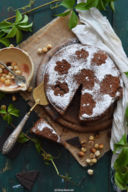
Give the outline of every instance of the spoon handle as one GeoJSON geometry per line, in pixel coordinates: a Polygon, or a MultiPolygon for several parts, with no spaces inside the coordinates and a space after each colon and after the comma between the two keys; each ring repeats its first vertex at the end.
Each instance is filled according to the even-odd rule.
{"type": "Polygon", "coordinates": [[[36,105],[40,103],[36,102],[33,106],[28,113],[25,114],[25,115],[19,124],[10,135],[5,142],[2,149],[2,154],[7,154],[12,149],[16,142],[18,138],[18,137],[20,134],[24,126],[30,115],[32,111],[36,106],[36,105]]]}

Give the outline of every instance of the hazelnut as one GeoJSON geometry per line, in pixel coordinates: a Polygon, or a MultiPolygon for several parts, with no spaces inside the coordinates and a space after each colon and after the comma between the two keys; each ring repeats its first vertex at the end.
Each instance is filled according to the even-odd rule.
{"type": "Polygon", "coordinates": [[[104,147],[104,145],[103,144],[99,144],[99,149],[103,149],[104,147]]]}
{"type": "Polygon", "coordinates": [[[85,139],[81,141],[80,140],[81,145],[85,145],[87,142],[87,140],[85,139]]]}
{"type": "Polygon", "coordinates": [[[96,143],[94,146],[97,150],[99,148],[99,144],[96,143]]]}
{"type": "Polygon", "coordinates": [[[52,45],[50,44],[48,44],[47,47],[47,49],[52,49],[52,45]]]}
{"type": "Polygon", "coordinates": [[[16,62],[12,62],[11,66],[13,67],[17,65],[17,63],[16,62]]]}
{"type": "Polygon", "coordinates": [[[89,150],[93,153],[97,152],[96,151],[96,149],[94,147],[89,150]]]}
{"type": "Polygon", "coordinates": [[[87,157],[86,161],[89,165],[91,162],[92,161],[88,158],[87,157]]]}
{"type": "Polygon", "coordinates": [[[6,110],[7,106],[6,108],[6,105],[1,105],[1,109],[6,110]]]}
{"type": "Polygon", "coordinates": [[[4,81],[6,82],[4,82],[6,86],[8,86],[12,83],[11,82],[8,78],[7,80],[4,81]]]}
{"type": "Polygon", "coordinates": [[[84,157],[85,153],[81,151],[78,153],[79,158],[80,157],[84,157]]]}
{"type": "Polygon", "coordinates": [[[96,158],[92,158],[94,159],[91,159],[91,161],[93,164],[97,163],[97,159],[96,158]]]}
{"type": "Polygon", "coordinates": [[[84,146],[83,148],[82,146],[81,151],[85,153],[87,150],[84,146]]]}
{"type": "Polygon", "coordinates": [[[12,97],[12,101],[16,101],[17,97],[16,99],[16,96],[13,95],[12,97]]]}
{"type": "Polygon", "coordinates": [[[2,76],[0,79],[0,80],[3,84],[5,81],[5,77],[2,76]]]}
{"type": "Polygon", "coordinates": [[[97,157],[101,156],[99,155],[101,154],[99,150],[98,150],[95,152],[95,156],[97,157]]]}
{"type": "Polygon", "coordinates": [[[21,71],[20,70],[16,70],[15,72],[17,75],[21,75],[21,71]]]}
{"type": "Polygon", "coordinates": [[[48,48],[46,47],[45,46],[42,50],[43,53],[47,53],[48,52],[48,48]]]}
{"type": "Polygon", "coordinates": [[[94,171],[92,169],[88,169],[87,172],[89,175],[93,175],[94,171]]]}
{"type": "Polygon", "coordinates": [[[6,77],[5,75],[6,79],[10,79],[10,75],[6,75],[6,77]]]}
{"type": "Polygon", "coordinates": [[[95,158],[95,154],[94,153],[90,153],[89,158],[90,156],[90,160],[91,159],[95,158]]]}
{"type": "Polygon", "coordinates": [[[89,140],[92,141],[94,141],[94,136],[90,135],[92,136],[89,136],[89,140]]]}
{"type": "Polygon", "coordinates": [[[39,55],[42,54],[42,48],[38,48],[37,52],[39,55]]]}
{"type": "Polygon", "coordinates": [[[90,147],[94,146],[94,141],[89,141],[88,143],[90,147]]]}
{"type": "Polygon", "coordinates": [[[9,76],[12,78],[10,79],[15,79],[14,75],[9,76]]]}
{"type": "Polygon", "coordinates": [[[0,64],[0,68],[2,69],[6,68],[4,66],[0,64]]]}
{"type": "Polygon", "coordinates": [[[18,70],[18,66],[15,65],[13,68],[16,72],[18,70]]]}
{"type": "Polygon", "coordinates": [[[15,45],[11,44],[8,46],[13,48],[14,46],[15,45]]]}

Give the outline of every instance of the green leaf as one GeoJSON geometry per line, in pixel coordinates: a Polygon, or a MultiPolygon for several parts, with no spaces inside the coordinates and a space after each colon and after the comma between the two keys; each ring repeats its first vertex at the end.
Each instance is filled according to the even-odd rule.
{"type": "Polygon", "coordinates": [[[121,139],[118,143],[114,144],[114,152],[116,152],[116,151],[121,149],[125,147],[127,147],[128,149],[127,136],[128,135],[124,134],[121,139]]]}
{"type": "Polygon", "coordinates": [[[1,31],[0,34],[0,38],[1,38],[5,35],[4,32],[1,31]]]}
{"type": "Polygon", "coordinates": [[[0,114],[6,114],[7,113],[5,109],[1,109],[0,112],[0,114]]]}
{"type": "Polygon", "coordinates": [[[8,39],[4,38],[0,38],[0,43],[7,47],[10,45],[10,41],[8,39]]]}
{"type": "Polygon", "coordinates": [[[11,124],[12,120],[12,118],[10,114],[6,113],[3,117],[3,120],[7,121],[9,123],[7,124],[11,124]]]}
{"type": "Polygon", "coordinates": [[[69,15],[71,11],[70,10],[56,15],[57,16],[62,16],[63,17],[69,15]]]}
{"type": "Polygon", "coordinates": [[[128,183],[128,174],[127,172],[125,176],[124,176],[118,172],[116,172],[115,175],[115,182],[118,187],[122,190],[124,190],[128,189],[127,185],[128,183]]]}
{"type": "Polygon", "coordinates": [[[115,12],[115,6],[113,0],[111,3],[110,1],[110,6],[113,12],[115,12]]]}
{"type": "Polygon", "coordinates": [[[97,7],[99,10],[105,10],[106,8],[105,4],[104,4],[103,0],[99,0],[97,7]]]}
{"type": "Polygon", "coordinates": [[[28,21],[28,16],[26,15],[25,14],[23,20],[18,23],[20,24],[26,24],[28,21]]]}
{"type": "Polygon", "coordinates": [[[70,18],[69,21],[69,28],[71,29],[75,27],[77,25],[78,21],[78,17],[74,11],[73,10],[70,18]]]}
{"type": "Polygon", "coordinates": [[[19,135],[18,140],[18,142],[21,143],[25,143],[29,141],[29,137],[28,139],[23,132],[19,135]]]}
{"type": "Polygon", "coordinates": [[[128,79],[128,72],[124,72],[127,77],[128,79]]]}
{"type": "Polygon", "coordinates": [[[2,27],[1,32],[3,32],[8,34],[9,33],[11,28],[10,27],[8,28],[3,28],[2,27]]]}
{"type": "Polygon", "coordinates": [[[6,37],[7,38],[13,38],[16,34],[16,27],[14,26],[13,25],[12,30],[11,28],[9,32],[6,37]]]}
{"type": "Polygon", "coordinates": [[[28,30],[28,31],[32,28],[33,24],[34,23],[32,23],[28,24],[24,25],[26,24],[19,24],[18,27],[19,29],[24,30],[28,30]]]}
{"type": "Polygon", "coordinates": [[[124,167],[127,167],[128,165],[128,148],[126,148],[122,149],[122,150],[115,162],[114,165],[115,170],[120,171],[122,171],[124,167]]]}
{"type": "Polygon", "coordinates": [[[12,24],[12,23],[6,21],[2,21],[1,23],[0,21],[0,29],[3,28],[7,28],[13,25],[12,24]]]}
{"type": "Polygon", "coordinates": [[[7,110],[9,114],[15,116],[15,117],[19,117],[19,110],[14,107],[13,104],[11,104],[8,106],[8,110],[7,110]]]}
{"type": "Polygon", "coordinates": [[[75,0],[63,0],[61,4],[59,5],[61,5],[68,9],[72,9],[73,8],[75,4],[75,0]]]}
{"type": "Polygon", "coordinates": [[[19,10],[16,10],[16,18],[15,23],[17,23],[21,21],[22,19],[22,15],[19,10]]]}
{"type": "Polygon", "coordinates": [[[17,28],[16,35],[16,42],[17,44],[21,42],[23,38],[22,32],[17,28]]]}
{"type": "Polygon", "coordinates": [[[99,0],[95,0],[94,2],[94,0],[92,1],[88,0],[86,3],[82,3],[84,2],[77,4],[75,8],[81,10],[87,10],[93,7],[97,7],[99,0]]]}

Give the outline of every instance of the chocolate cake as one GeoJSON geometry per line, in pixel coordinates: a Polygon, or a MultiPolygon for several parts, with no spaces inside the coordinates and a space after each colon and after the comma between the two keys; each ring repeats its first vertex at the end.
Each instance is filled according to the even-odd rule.
{"type": "Polygon", "coordinates": [[[79,112],[78,117],[81,122],[90,122],[101,119],[103,116],[105,120],[105,113],[108,117],[108,112],[117,100],[121,97],[122,93],[122,82],[119,71],[115,64],[107,53],[95,47],[76,43],[74,44],[68,45],[61,48],[51,57],[46,66],[44,76],[45,90],[47,98],[50,103],[54,108],[58,112],[63,116],[66,112],[70,105],[78,90],[80,90],[80,97],[79,112]]]}
{"type": "Polygon", "coordinates": [[[31,130],[31,133],[33,133],[39,136],[44,137],[53,141],[60,143],[60,137],[56,132],[52,126],[46,121],[42,118],[38,120],[34,125],[31,130]]]}

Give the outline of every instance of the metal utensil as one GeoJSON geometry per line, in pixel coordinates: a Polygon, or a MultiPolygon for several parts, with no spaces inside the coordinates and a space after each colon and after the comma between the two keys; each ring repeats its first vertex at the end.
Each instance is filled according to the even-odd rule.
{"type": "Polygon", "coordinates": [[[43,81],[40,85],[33,90],[33,95],[35,102],[35,103],[29,111],[23,118],[19,124],[10,135],[6,141],[5,142],[2,149],[2,153],[5,154],[6,154],[12,149],[18,138],[18,137],[20,134],[24,126],[30,115],[30,114],[33,110],[38,104],[41,105],[45,106],[49,104],[48,103],[47,99],[45,95],[44,88],[44,84],[43,81]]]}
{"type": "Polygon", "coordinates": [[[9,68],[8,67],[7,65],[0,61],[0,65],[4,66],[10,73],[14,75],[16,84],[19,86],[23,86],[22,87],[26,84],[26,80],[24,76],[18,75],[13,71],[9,68]]]}

